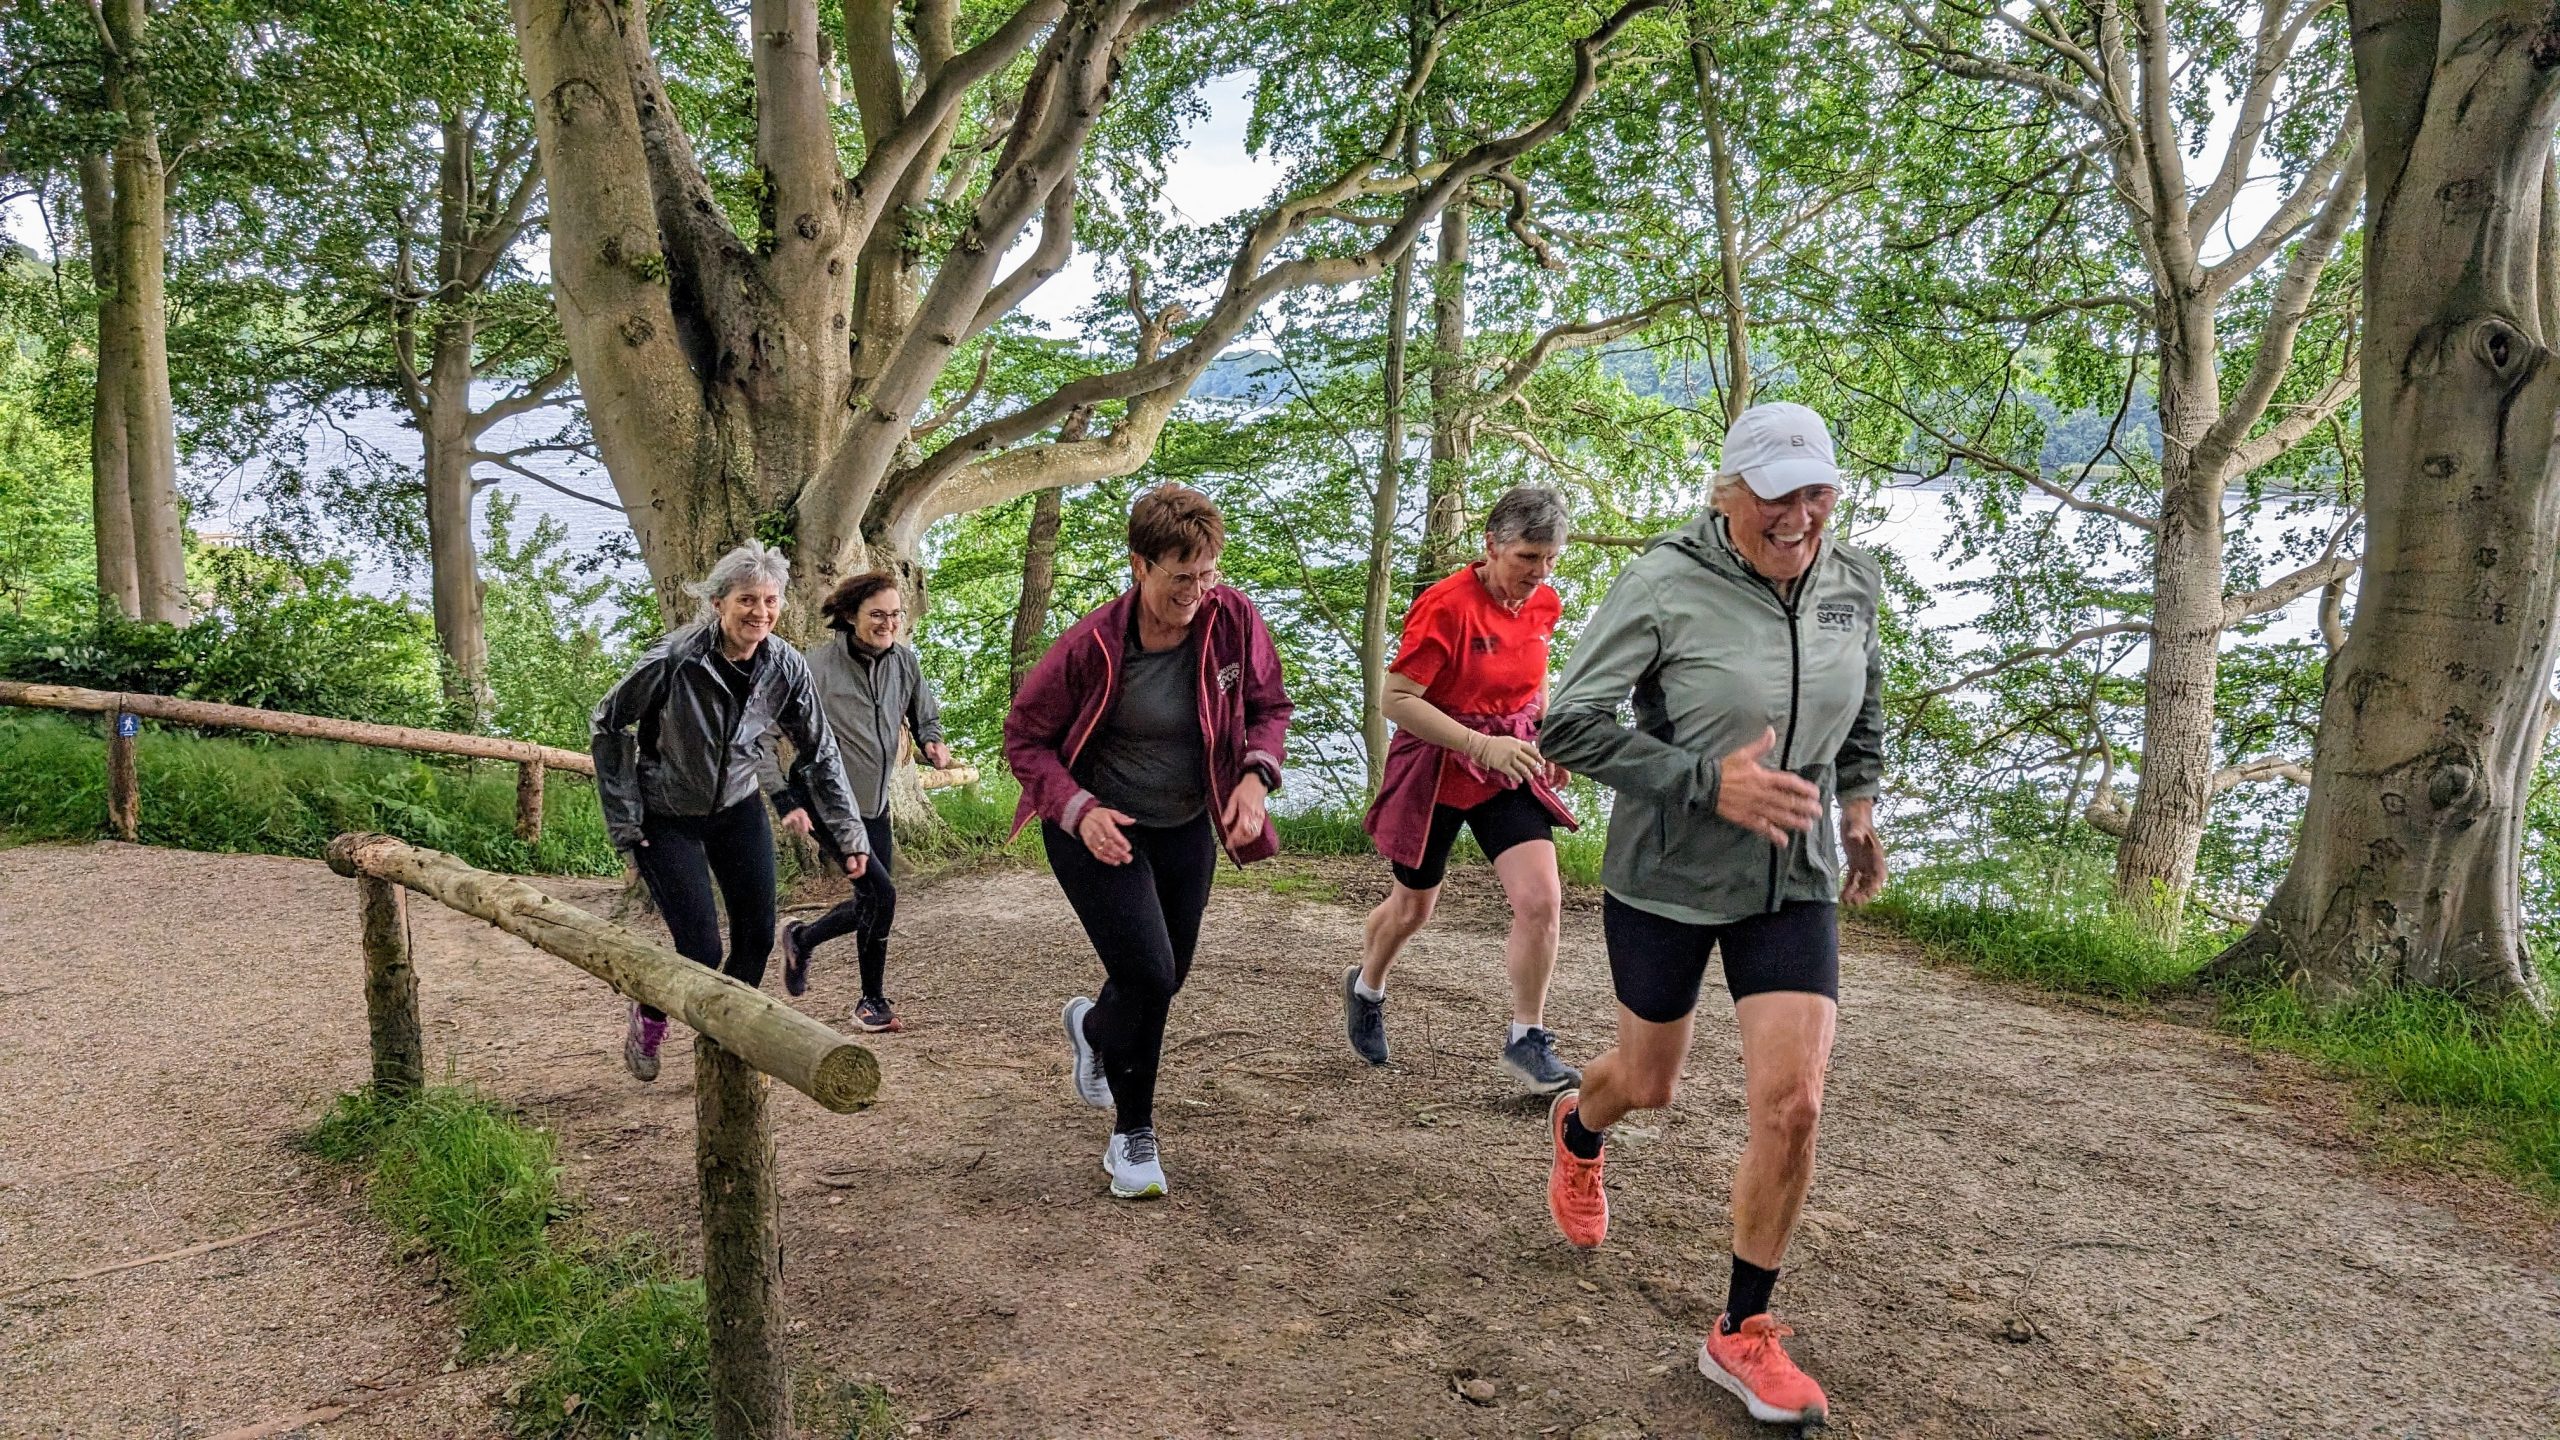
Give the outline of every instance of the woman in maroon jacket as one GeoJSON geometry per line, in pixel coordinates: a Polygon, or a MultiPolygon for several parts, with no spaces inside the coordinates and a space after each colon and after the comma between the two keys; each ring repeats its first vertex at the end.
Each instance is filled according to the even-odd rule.
{"type": "Polygon", "coordinates": [[[1116,1197],[1161,1196],[1167,1189],[1153,1126],[1153,1097],[1167,1013],[1190,968],[1220,843],[1239,865],[1277,851],[1264,800],[1278,785],[1290,708],[1274,643],[1250,600],[1218,582],[1217,562],[1226,538],[1222,516],[1206,495],[1175,483],[1149,489],[1132,507],[1128,530],[1134,586],[1069,627],[1026,677],[1005,723],[1005,753],[1023,792],[1015,831],[1037,815],[1049,863],[1107,971],[1098,999],[1070,999],[1063,1014],[1079,1098],[1117,1114],[1103,1160],[1116,1197]]]}

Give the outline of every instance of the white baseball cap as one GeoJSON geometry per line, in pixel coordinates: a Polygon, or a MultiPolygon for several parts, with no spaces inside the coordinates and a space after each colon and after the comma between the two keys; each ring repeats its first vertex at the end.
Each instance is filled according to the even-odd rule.
{"type": "Polygon", "coordinates": [[[1832,439],[1823,418],[1807,406],[1791,402],[1773,402],[1750,407],[1733,421],[1724,438],[1718,474],[1740,474],[1750,490],[1764,500],[1777,500],[1810,486],[1838,486],[1839,476],[1832,439]]]}

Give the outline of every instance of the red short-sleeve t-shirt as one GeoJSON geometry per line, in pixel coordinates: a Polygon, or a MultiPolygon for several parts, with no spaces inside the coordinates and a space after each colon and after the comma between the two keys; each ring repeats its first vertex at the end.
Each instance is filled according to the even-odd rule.
{"type": "MultiPolygon", "coordinates": [[[[1434,583],[1418,598],[1407,616],[1392,671],[1424,686],[1424,698],[1446,714],[1506,715],[1527,707],[1536,699],[1548,675],[1550,641],[1561,614],[1560,597],[1544,583],[1515,611],[1495,600],[1472,565],[1434,583]]],[[[1445,760],[1436,803],[1466,809],[1500,794],[1499,787],[1466,774],[1445,760]]]]}

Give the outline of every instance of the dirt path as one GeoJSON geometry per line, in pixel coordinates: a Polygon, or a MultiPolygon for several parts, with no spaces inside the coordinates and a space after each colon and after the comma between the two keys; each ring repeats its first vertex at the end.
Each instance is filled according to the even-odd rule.
{"type": "MultiPolygon", "coordinates": [[[[1584,1258],[1553,1237],[1543,1210],[1540,1118],[1495,1072],[1497,941],[1461,903],[1400,968],[1391,1022],[1399,1063],[1374,1073],[1348,1059],[1331,988],[1357,938],[1357,906],[1237,884],[1220,888],[1193,988],[1179,1004],[1160,1111],[1174,1198],[1133,1208],[1101,1196],[1102,1120],[1069,1099],[1055,1011],[1098,972],[1046,875],[999,869],[913,891],[891,980],[914,1029],[883,1042],[884,1103],[840,1118],[786,1095],[779,1105],[789,1288],[801,1365],[882,1379],[926,1435],[1748,1436],[1756,1431],[1690,1368],[1696,1337],[1722,1295],[1723,1194],[1740,1126],[1730,1018],[1711,1004],[1682,1102],[1620,1133],[1611,1247],[1584,1258]],[[1454,1380],[1491,1381],[1491,1406],[1461,1399],[1454,1380]]],[[[2036,1005],[1866,944],[1854,955],[1813,1211],[1779,1295],[1802,1359],[1830,1388],[1843,1436],[2560,1436],[2560,1265],[2387,1179],[2287,1103],[2245,1053],[2197,1032],[2036,1005]]],[[[336,1176],[290,1142],[365,1066],[352,887],[315,863],[104,846],[0,852],[0,1436],[194,1437],[417,1385],[300,1433],[315,1436],[494,1436],[501,1368],[447,1370],[454,1325],[418,1269],[401,1265],[336,1176]],[[25,1283],[282,1225],[296,1227],[192,1257],[7,1295],[25,1283]]],[[[431,1068],[480,1085],[559,1130],[572,1186],[597,1224],[691,1239],[689,1063],[679,1045],[655,1087],[627,1082],[614,1061],[620,1019],[592,981],[472,922],[421,905],[414,919],[431,1068]]],[[[1610,1012],[1595,913],[1570,913],[1554,1017],[1572,1055],[1588,1054],[1610,1012]]],[[[811,1005],[837,1019],[844,973],[822,971],[811,1005]]]]}

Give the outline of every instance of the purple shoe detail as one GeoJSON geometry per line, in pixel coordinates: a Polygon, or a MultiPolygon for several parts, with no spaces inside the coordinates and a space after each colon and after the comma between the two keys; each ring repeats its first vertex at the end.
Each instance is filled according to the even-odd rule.
{"type": "Polygon", "coordinates": [[[626,1067],[635,1078],[645,1082],[654,1080],[660,1072],[659,1052],[668,1023],[663,1019],[651,1020],[645,1017],[637,1003],[630,1007],[623,1052],[626,1067]]]}

